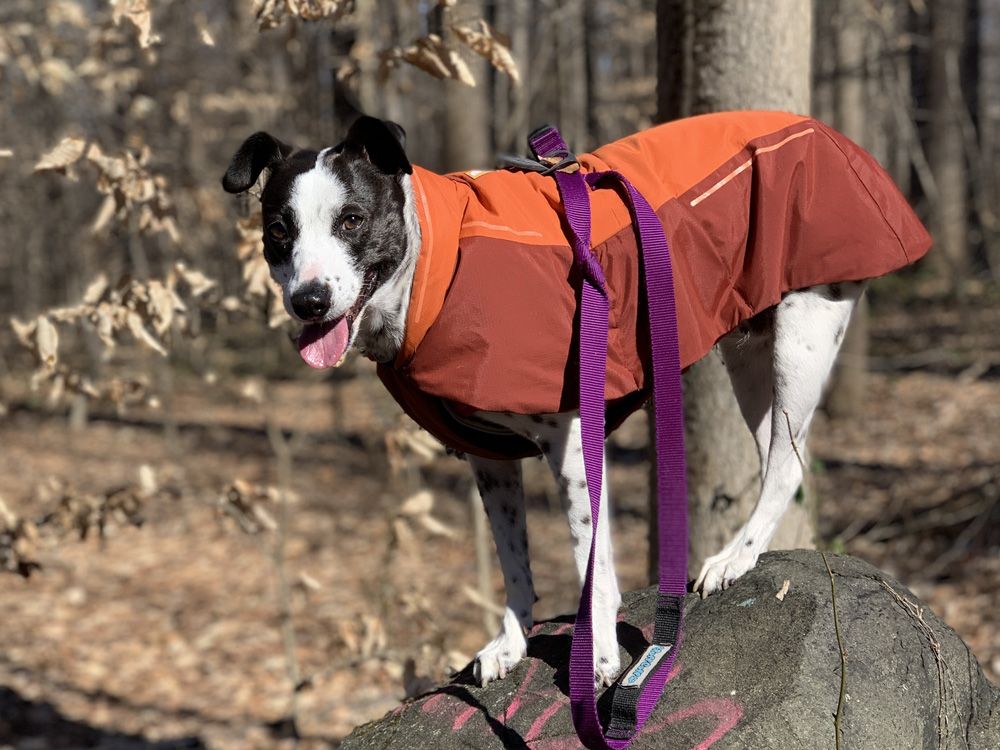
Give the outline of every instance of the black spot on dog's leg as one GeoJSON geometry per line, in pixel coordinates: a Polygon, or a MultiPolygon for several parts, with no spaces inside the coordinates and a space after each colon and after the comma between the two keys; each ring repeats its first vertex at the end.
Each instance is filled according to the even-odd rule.
{"type": "Polygon", "coordinates": [[[843,290],[841,284],[837,283],[833,283],[828,286],[829,289],[830,299],[836,301],[843,299],[843,290]]]}

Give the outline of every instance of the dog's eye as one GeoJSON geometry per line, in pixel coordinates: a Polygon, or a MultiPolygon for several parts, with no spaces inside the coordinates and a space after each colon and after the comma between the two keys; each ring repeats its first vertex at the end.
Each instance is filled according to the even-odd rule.
{"type": "Polygon", "coordinates": [[[288,233],[284,224],[281,221],[277,221],[270,224],[267,228],[268,235],[273,240],[280,243],[286,241],[288,238],[288,233]]]}
{"type": "Polygon", "coordinates": [[[361,227],[364,222],[364,217],[356,214],[348,214],[341,219],[341,227],[346,231],[354,231],[361,227]]]}

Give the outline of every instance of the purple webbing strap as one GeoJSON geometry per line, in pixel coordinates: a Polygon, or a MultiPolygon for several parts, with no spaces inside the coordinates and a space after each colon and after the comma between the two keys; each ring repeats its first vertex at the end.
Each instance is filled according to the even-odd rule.
{"type": "MultiPolygon", "coordinates": [[[[580,413],[585,470],[593,519],[591,547],[571,645],[570,693],[573,721],[580,739],[591,750],[623,750],[637,736],[658,701],[675,660],[680,641],[687,573],[687,506],[681,381],[672,269],[663,226],[645,199],[621,174],[613,171],[590,173],[559,171],[555,175],[571,234],[575,259],[583,274],[580,341],[580,413]],[[659,590],[653,644],[616,684],[609,729],[606,735],[597,715],[592,620],[593,580],[602,483],[605,428],[605,391],[609,306],[602,267],[590,247],[590,209],[588,188],[614,187],[616,182],[623,188],[642,248],[650,319],[658,489],[659,590]]],[[[557,130],[549,128],[534,132],[528,141],[537,158],[565,157],[570,152],[557,130]]]]}

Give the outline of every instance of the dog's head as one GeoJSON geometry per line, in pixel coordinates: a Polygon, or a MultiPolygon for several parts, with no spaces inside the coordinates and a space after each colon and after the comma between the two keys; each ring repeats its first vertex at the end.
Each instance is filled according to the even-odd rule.
{"type": "Polygon", "coordinates": [[[285,308],[293,318],[305,325],[298,344],[303,359],[314,368],[337,366],[358,335],[358,324],[372,299],[403,262],[406,250],[404,177],[413,171],[404,151],[405,133],[397,124],[363,116],[353,124],[342,144],[321,151],[295,150],[265,132],[252,134],[235,154],[222,180],[223,188],[232,194],[247,191],[263,176],[262,205],[264,253],[272,275],[282,288],[285,308]]]}

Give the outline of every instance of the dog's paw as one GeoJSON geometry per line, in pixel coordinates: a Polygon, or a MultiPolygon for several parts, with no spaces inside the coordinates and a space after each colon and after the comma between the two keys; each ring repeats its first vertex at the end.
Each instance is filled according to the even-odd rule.
{"type": "Polygon", "coordinates": [[[718,554],[711,557],[706,560],[694,585],[694,590],[700,593],[703,598],[719,590],[725,590],[755,565],[760,553],[753,544],[748,546],[744,540],[739,538],[732,542],[718,554]]]}
{"type": "Polygon", "coordinates": [[[617,643],[615,643],[613,655],[609,653],[603,656],[599,653],[595,654],[595,686],[599,688],[612,685],[616,679],[621,670],[621,666],[617,643]]]}
{"type": "Polygon", "coordinates": [[[519,662],[525,655],[527,651],[527,642],[520,628],[509,629],[505,628],[498,636],[477,654],[473,667],[474,680],[482,687],[495,680],[504,678],[519,662]]]}

